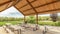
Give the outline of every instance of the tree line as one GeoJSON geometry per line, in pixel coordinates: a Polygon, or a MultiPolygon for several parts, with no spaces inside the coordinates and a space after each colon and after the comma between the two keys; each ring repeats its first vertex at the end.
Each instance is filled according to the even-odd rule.
{"type": "Polygon", "coordinates": [[[19,18],[7,17],[0,17],[0,21],[19,21],[23,20],[23,18],[19,18]]]}

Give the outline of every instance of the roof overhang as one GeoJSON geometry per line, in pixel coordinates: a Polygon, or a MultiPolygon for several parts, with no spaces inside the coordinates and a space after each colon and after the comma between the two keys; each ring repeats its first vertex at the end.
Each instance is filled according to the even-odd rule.
{"type": "Polygon", "coordinates": [[[19,9],[19,13],[20,12],[25,16],[29,15],[42,14],[47,14],[56,13],[60,12],[60,0],[0,0],[0,12],[12,6],[14,6],[18,11],[19,9]]]}
{"type": "Polygon", "coordinates": [[[29,15],[42,14],[47,14],[56,13],[60,12],[60,0],[23,0],[21,1],[14,6],[22,13],[22,14],[26,16],[29,15]]]}

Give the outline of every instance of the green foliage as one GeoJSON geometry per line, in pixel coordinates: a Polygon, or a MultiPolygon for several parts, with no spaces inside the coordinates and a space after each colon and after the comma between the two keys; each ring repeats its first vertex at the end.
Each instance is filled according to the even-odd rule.
{"type": "MultiPolygon", "coordinates": [[[[60,16],[59,17],[58,21],[56,22],[52,22],[51,20],[53,20],[48,16],[39,16],[38,21],[39,23],[37,24],[41,25],[45,25],[56,26],[60,26],[60,22],[59,21],[60,21],[60,16]]],[[[16,18],[8,17],[10,18],[6,17],[0,17],[0,26],[5,25],[5,23],[10,23],[14,25],[20,23],[24,22],[24,19],[22,18],[16,18]]],[[[34,24],[36,24],[36,17],[34,16],[28,16],[30,17],[26,17],[26,21],[29,23],[34,24]]]]}
{"type": "Polygon", "coordinates": [[[2,26],[6,24],[6,22],[0,22],[0,26],[2,26]]]}
{"type": "Polygon", "coordinates": [[[60,26],[60,21],[55,25],[60,26]]]}
{"type": "Polygon", "coordinates": [[[39,16],[38,20],[39,18],[39,21],[51,21],[51,18],[48,16],[39,16]]]}
{"type": "Polygon", "coordinates": [[[0,26],[6,25],[6,23],[12,23],[10,24],[15,25],[22,22],[18,21],[3,21],[5,22],[0,22],[0,26]]]}
{"type": "Polygon", "coordinates": [[[31,23],[34,24],[35,23],[35,17],[34,16],[29,16],[29,18],[27,19],[28,23],[31,23]],[[28,19],[30,19],[28,20],[28,19]]]}
{"type": "MultiPolygon", "coordinates": [[[[60,26],[60,22],[57,21],[57,22],[50,21],[53,20],[48,16],[41,16],[43,17],[39,16],[38,20],[38,24],[41,25],[45,25],[56,26],[60,26]]],[[[36,18],[33,16],[29,16],[29,18],[27,18],[28,23],[35,24],[36,22],[36,18]]]]}
{"type": "Polygon", "coordinates": [[[0,22],[3,21],[19,21],[24,20],[22,18],[18,18],[8,17],[10,18],[6,17],[0,17],[0,22]]]}
{"type": "Polygon", "coordinates": [[[60,22],[59,21],[55,22],[49,21],[44,22],[43,20],[43,22],[41,21],[40,20],[39,25],[45,25],[56,26],[60,26],[60,22]]]}
{"type": "Polygon", "coordinates": [[[46,21],[47,22],[41,21],[40,20],[39,25],[48,25],[53,26],[57,26],[57,24],[58,22],[46,21]]]}
{"type": "Polygon", "coordinates": [[[35,20],[29,20],[28,23],[30,23],[34,24],[35,22],[35,20]]]}
{"type": "Polygon", "coordinates": [[[50,14],[50,16],[53,22],[56,22],[57,21],[57,17],[58,17],[57,13],[52,13],[54,14],[50,14]]]}
{"type": "Polygon", "coordinates": [[[14,25],[19,23],[23,22],[23,18],[19,18],[7,17],[0,17],[0,26],[2,26],[6,24],[6,23],[10,23],[14,25]]]}

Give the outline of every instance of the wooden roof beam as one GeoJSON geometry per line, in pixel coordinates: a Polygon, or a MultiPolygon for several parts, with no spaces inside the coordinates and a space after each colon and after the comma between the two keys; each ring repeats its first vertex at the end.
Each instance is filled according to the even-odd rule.
{"type": "Polygon", "coordinates": [[[51,12],[55,11],[60,10],[60,8],[56,9],[50,10],[39,12],[37,13],[40,13],[51,12]]]}
{"type": "MultiPolygon", "coordinates": [[[[5,9],[1,11],[0,12],[1,12],[11,7],[11,6],[14,6],[16,4],[12,1],[16,1],[16,0],[11,0],[9,1],[8,1],[2,4],[1,6],[7,4],[6,9],[5,9]],[[8,7],[11,1],[12,3],[13,2],[11,5],[10,7],[8,7]]],[[[19,0],[17,0],[17,2],[15,3],[18,3],[19,0]]]]}
{"type": "Polygon", "coordinates": [[[1,12],[11,7],[8,7],[9,3],[13,1],[14,0],[10,0],[10,1],[5,2],[1,4],[0,5],[1,6],[5,5],[6,4],[7,4],[5,9],[0,11],[1,12]]]}
{"type": "MultiPolygon", "coordinates": [[[[28,3],[23,6],[18,9],[20,9],[28,5],[28,3]]],[[[33,1],[29,3],[32,3],[36,1],[36,0],[33,1]]]]}
{"type": "Polygon", "coordinates": [[[36,10],[31,4],[28,0],[26,0],[28,3],[32,8],[35,12],[37,14],[38,14],[36,10]]]}
{"type": "Polygon", "coordinates": [[[15,6],[14,7],[19,11],[25,16],[26,15],[15,6]]]}
{"type": "Polygon", "coordinates": [[[15,3],[14,1],[13,6],[20,2],[21,1],[23,0],[15,0],[15,3]]]}
{"type": "MultiPolygon", "coordinates": [[[[41,7],[51,4],[58,2],[60,2],[60,0],[58,0],[53,2],[47,3],[33,8],[39,8],[40,7],[41,7]]],[[[24,12],[29,10],[34,9],[32,8],[28,8],[30,9],[24,10],[24,12]]]]}
{"type": "Polygon", "coordinates": [[[33,8],[38,8],[44,6],[55,3],[60,2],[60,0],[56,0],[56,1],[50,3],[44,4],[33,8]]]}
{"type": "Polygon", "coordinates": [[[10,1],[5,2],[1,4],[0,5],[0,6],[4,5],[13,1],[14,0],[10,0],[10,1]]]}
{"type": "MultiPolygon", "coordinates": [[[[0,5],[0,6],[4,5],[13,1],[16,1],[14,0],[10,0],[1,4],[0,5]]],[[[16,0],[19,2],[21,0],[16,0]]]]}
{"type": "MultiPolygon", "coordinates": [[[[60,8],[56,9],[50,10],[38,12],[38,14],[41,13],[50,12],[51,11],[52,12],[60,10],[60,8]]],[[[25,16],[30,15],[35,15],[35,13],[31,13],[29,14],[25,14],[25,16]]]]}

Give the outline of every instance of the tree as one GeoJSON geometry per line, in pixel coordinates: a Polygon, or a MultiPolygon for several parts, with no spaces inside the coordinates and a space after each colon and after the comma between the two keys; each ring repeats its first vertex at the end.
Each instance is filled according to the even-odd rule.
{"type": "Polygon", "coordinates": [[[35,23],[35,17],[33,16],[29,16],[28,24],[29,23],[35,23]]]}
{"type": "Polygon", "coordinates": [[[57,15],[58,17],[57,13],[52,13],[54,14],[50,14],[50,18],[51,17],[53,22],[56,22],[57,20],[57,15]]]}

